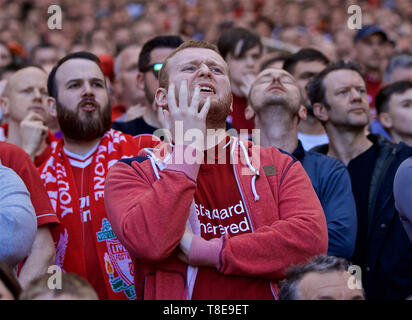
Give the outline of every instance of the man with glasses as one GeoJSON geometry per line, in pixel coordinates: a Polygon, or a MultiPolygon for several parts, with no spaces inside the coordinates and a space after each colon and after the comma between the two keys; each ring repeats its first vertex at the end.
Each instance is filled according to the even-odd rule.
{"type": "Polygon", "coordinates": [[[162,127],[158,117],[158,108],[154,98],[156,90],[158,87],[158,75],[163,63],[168,55],[184,41],[178,36],[171,36],[158,36],[148,41],[143,46],[138,61],[138,65],[139,71],[137,75],[137,87],[142,90],[144,90],[147,101],[147,107],[145,108],[142,116],[127,122],[113,122],[113,128],[115,129],[131,135],[147,134],[151,134],[158,129],[162,127]]]}

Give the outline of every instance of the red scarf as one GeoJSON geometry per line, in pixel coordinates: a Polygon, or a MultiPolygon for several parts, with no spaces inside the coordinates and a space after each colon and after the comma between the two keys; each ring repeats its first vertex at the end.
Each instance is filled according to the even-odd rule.
{"type": "MultiPolygon", "coordinates": [[[[135,299],[136,295],[134,290],[133,267],[132,261],[128,253],[115,236],[106,215],[104,200],[104,182],[109,168],[120,159],[136,156],[144,143],[141,137],[134,138],[117,131],[111,130],[104,135],[93,156],[90,172],[89,193],[92,229],[95,236],[95,245],[109,299],[135,299]]],[[[74,272],[87,279],[85,260],[86,253],[82,240],[82,224],[80,216],[80,210],[79,197],[70,163],[63,149],[63,139],[61,139],[50,157],[40,168],[41,178],[46,188],[55,211],[60,220],[61,224],[51,230],[56,247],[56,264],[63,268],[65,272],[74,272]]]]}

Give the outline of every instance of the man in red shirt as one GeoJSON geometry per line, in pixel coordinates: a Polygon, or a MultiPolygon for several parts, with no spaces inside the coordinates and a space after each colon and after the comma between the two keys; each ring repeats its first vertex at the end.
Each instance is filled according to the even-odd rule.
{"type": "Polygon", "coordinates": [[[273,147],[264,149],[226,134],[225,121],[230,111],[232,99],[228,67],[215,46],[206,42],[193,40],[184,43],[170,54],[161,69],[156,97],[157,104],[164,109],[165,120],[172,132],[174,149],[161,157],[163,150],[152,150],[149,157],[136,157],[118,162],[110,169],[105,186],[105,200],[108,216],[114,231],[134,259],[136,293],[140,299],[274,299],[277,295],[277,284],[290,264],[296,264],[327,250],[327,229],[323,210],[308,177],[297,160],[273,147]]]}
{"type": "Polygon", "coordinates": [[[33,279],[47,272],[48,267],[55,264],[56,253],[50,231],[50,227],[54,226],[60,222],[51,205],[49,198],[40,178],[39,174],[27,153],[16,145],[5,142],[0,142],[0,160],[3,165],[12,169],[20,176],[30,193],[30,197],[37,217],[37,224],[38,228],[33,245],[28,257],[25,261],[19,274],[19,281],[23,288],[33,279]]]}
{"type": "Polygon", "coordinates": [[[8,80],[5,88],[0,99],[0,104],[3,115],[7,117],[7,123],[3,124],[0,130],[0,136],[5,136],[8,142],[23,147],[38,168],[50,154],[52,149],[58,139],[51,133],[46,125],[49,115],[47,104],[50,98],[47,92],[47,75],[45,71],[37,67],[28,67],[19,70],[12,75],[8,80]]]}
{"type": "Polygon", "coordinates": [[[263,46],[258,35],[244,28],[234,28],[226,30],[222,33],[217,43],[218,49],[228,65],[230,72],[230,80],[233,96],[233,109],[229,115],[228,122],[241,134],[240,130],[246,130],[250,136],[254,127],[253,119],[249,120],[245,119],[245,110],[247,106],[247,98],[251,84],[259,70],[259,61],[263,52],[263,46]]]}
{"type": "Polygon", "coordinates": [[[51,230],[56,245],[57,255],[56,263],[66,271],[76,273],[89,281],[98,294],[100,299],[134,299],[135,295],[133,283],[132,262],[127,252],[117,239],[106,216],[104,201],[104,182],[109,168],[121,158],[136,155],[141,148],[153,146],[152,137],[132,137],[111,129],[111,111],[109,97],[104,77],[98,57],[88,52],[76,52],[68,55],[61,59],[51,72],[48,79],[48,90],[53,99],[50,107],[52,116],[57,116],[63,137],[40,169],[42,179],[61,224],[51,230]]]}

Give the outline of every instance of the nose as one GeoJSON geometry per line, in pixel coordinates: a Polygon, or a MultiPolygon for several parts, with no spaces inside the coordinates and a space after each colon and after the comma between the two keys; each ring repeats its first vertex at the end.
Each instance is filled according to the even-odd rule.
{"type": "Polygon", "coordinates": [[[36,88],[35,88],[33,92],[34,96],[34,98],[32,99],[37,100],[41,100],[42,96],[41,91],[40,93],[40,89],[36,88]]]}
{"type": "Polygon", "coordinates": [[[212,74],[210,68],[205,64],[201,64],[199,68],[199,76],[208,77],[210,77],[212,74]]]}
{"type": "Polygon", "coordinates": [[[93,98],[94,94],[95,96],[93,88],[89,82],[87,81],[85,81],[83,86],[82,95],[83,96],[92,96],[93,98]]]}
{"type": "Polygon", "coordinates": [[[274,84],[279,83],[277,84],[282,84],[280,79],[280,75],[273,75],[272,78],[272,83],[274,84]]]}
{"type": "Polygon", "coordinates": [[[354,101],[361,101],[362,97],[362,96],[358,90],[359,89],[353,88],[351,88],[351,100],[354,101]]]}

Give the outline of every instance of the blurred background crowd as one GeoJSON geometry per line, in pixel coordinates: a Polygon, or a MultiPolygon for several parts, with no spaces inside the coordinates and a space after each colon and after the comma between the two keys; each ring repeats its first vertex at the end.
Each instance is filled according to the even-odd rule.
{"type": "MultiPolygon", "coordinates": [[[[131,43],[141,45],[154,36],[160,34],[180,34],[186,39],[192,38],[216,42],[223,29],[236,26],[252,29],[262,37],[269,52],[276,48],[293,52],[302,47],[314,47],[321,50],[332,60],[339,58],[353,58],[353,36],[356,30],[351,30],[346,26],[350,14],[346,11],[350,5],[357,4],[362,10],[362,25],[375,24],[385,29],[390,39],[387,46],[387,57],[391,56],[394,52],[409,52],[412,47],[412,8],[410,0],[327,0],[323,1],[307,0],[296,1],[284,0],[210,0],[206,1],[192,0],[142,0],[138,1],[118,0],[85,1],[81,0],[57,0],[52,2],[62,8],[62,30],[49,30],[47,23],[49,16],[47,9],[51,4],[49,0],[28,1],[24,0],[0,0],[0,40],[9,44],[18,58],[28,59],[33,49],[42,42],[47,42],[55,45],[61,49],[62,53],[86,49],[98,55],[107,54],[115,56],[121,49],[131,43]]],[[[0,66],[7,62],[2,58],[0,66]]]]}

